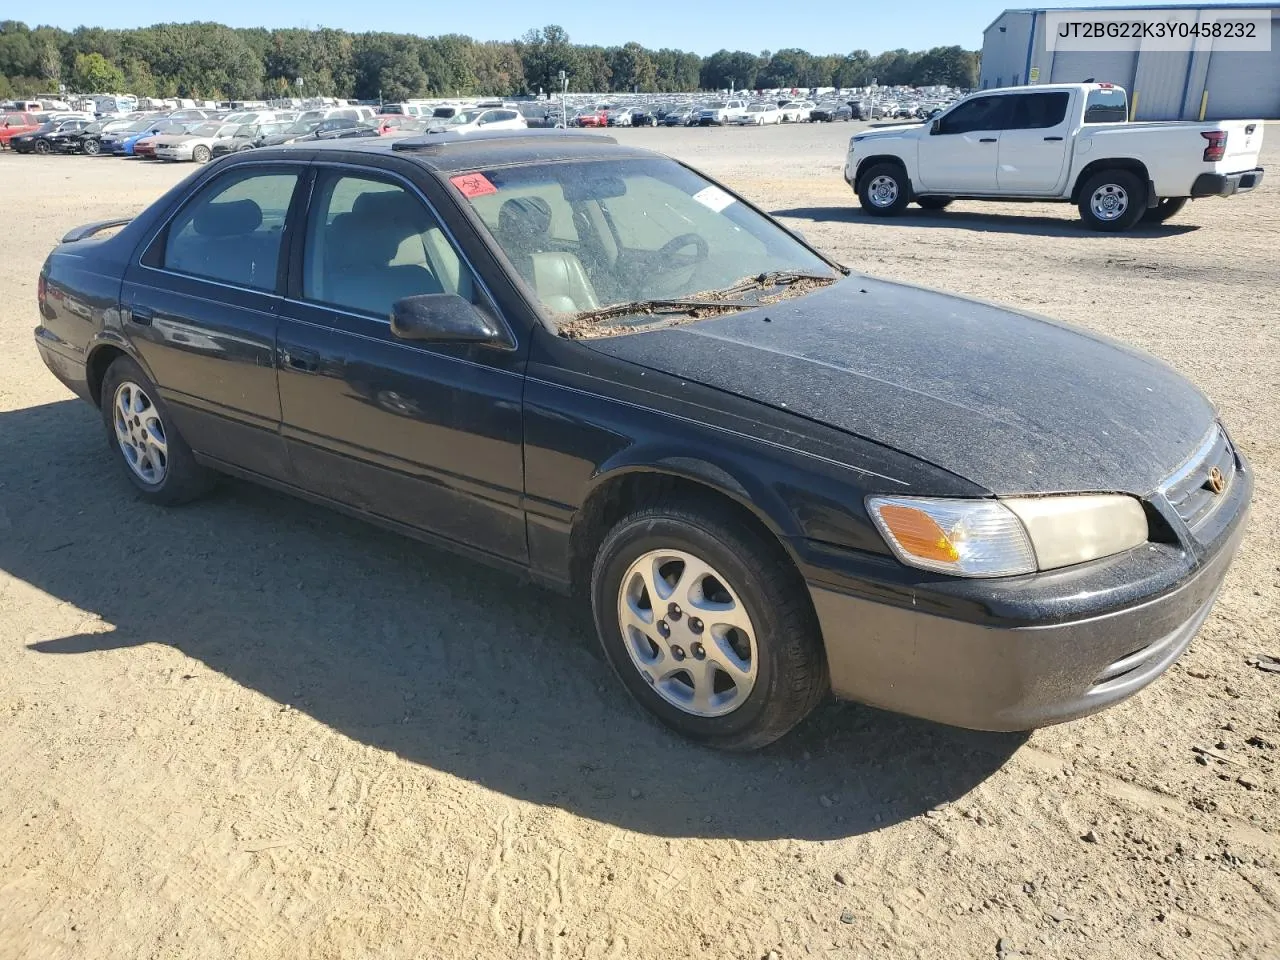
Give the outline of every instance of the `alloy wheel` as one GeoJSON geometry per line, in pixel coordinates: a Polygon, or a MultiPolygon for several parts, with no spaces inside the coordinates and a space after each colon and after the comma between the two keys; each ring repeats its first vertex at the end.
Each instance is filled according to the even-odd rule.
{"type": "Polygon", "coordinates": [[[733,712],[749,698],[757,679],[758,653],[755,627],[742,600],[725,577],[707,563],[684,550],[651,550],[632,562],[619,586],[618,613],[624,644],[633,665],[664,700],[689,715],[715,718],[733,712]]]}
{"type": "Polygon", "coordinates": [[[114,394],[112,415],[116,438],[126,462],[136,475],[146,484],[156,486],[163,482],[168,470],[168,448],[165,427],[153,402],[141,386],[131,381],[123,381],[114,394]]]}

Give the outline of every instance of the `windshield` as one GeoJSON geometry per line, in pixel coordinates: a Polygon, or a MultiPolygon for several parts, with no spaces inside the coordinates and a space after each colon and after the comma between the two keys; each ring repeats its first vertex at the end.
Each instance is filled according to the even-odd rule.
{"type": "Polygon", "coordinates": [[[713,102],[706,107],[706,109],[725,109],[728,105],[724,102],[713,102]]]}
{"type": "Polygon", "coordinates": [[[283,132],[290,135],[299,135],[309,133],[316,129],[320,122],[318,118],[300,119],[287,127],[283,132]]]}
{"type": "MultiPolygon", "coordinates": [[[[577,315],[641,301],[703,300],[714,305],[719,292],[722,307],[731,287],[736,305],[778,285],[766,284],[744,293],[739,288],[745,280],[772,273],[803,273],[826,281],[837,278],[837,271],[772,222],[694,172],[671,160],[657,158],[515,166],[456,176],[451,181],[464,194],[522,277],[567,336],[574,334],[577,315]]],[[[646,311],[621,309],[602,333],[626,332],[615,325],[646,311]]]]}
{"type": "Polygon", "coordinates": [[[206,137],[212,137],[218,134],[219,130],[222,129],[222,124],[214,122],[212,123],[205,123],[189,128],[189,133],[195,136],[206,137]]]}

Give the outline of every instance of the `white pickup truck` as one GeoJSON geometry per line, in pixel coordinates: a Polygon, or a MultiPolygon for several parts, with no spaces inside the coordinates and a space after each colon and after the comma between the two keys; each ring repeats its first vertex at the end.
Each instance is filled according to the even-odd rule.
{"type": "Polygon", "coordinates": [[[912,200],[928,210],[941,210],[955,199],[1060,201],[1076,203],[1086,225],[1100,231],[1125,231],[1141,221],[1162,222],[1177,213],[1189,199],[1230,195],[1251,190],[1261,183],[1264,171],[1258,166],[1264,131],[1263,121],[1172,122],[1129,122],[1126,91],[1106,82],[1012,87],[971,95],[925,124],[874,129],[854,135],[849,144],[843,177],[856,191],[865,212],[877,216],[897,216],[912,200]]]}

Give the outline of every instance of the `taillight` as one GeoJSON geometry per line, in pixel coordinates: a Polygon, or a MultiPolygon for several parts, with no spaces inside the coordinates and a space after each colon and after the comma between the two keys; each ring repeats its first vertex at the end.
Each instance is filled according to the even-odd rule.
{"type": "Polygon", "coordinates": [[[1200,133],[1208,142],[1203,154],[1203,161],[1208,162],[1214,162],[1222,160],[1225,154],[1228,135],[1226,131],[1210,131],[1200,133]]]}
{"type": "Polygon", "coordinates": [[[45,274],[41,273],[38,278],[37,287],[37,297],[39,306],[43,308],[46,302],[47,296],[47,282],[45,274]]]}

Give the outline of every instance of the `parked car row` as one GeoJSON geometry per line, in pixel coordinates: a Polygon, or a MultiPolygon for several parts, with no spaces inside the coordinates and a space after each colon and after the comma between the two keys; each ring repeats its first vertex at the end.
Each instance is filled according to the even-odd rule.
{"type": "Polygon", "coordinates": [[[427,130],[427,121],[405,113],[376,114],[371,107],[342,107],[302,111],[257,110],[233,112],[187,109],[164,114],[144,114],[92,121],[81,117],[51,119],[39,124],[29,114],[7,115],[0,123],[1,141],[18,153],[108,155],[185,162],[204,163],[217,156],[264,146],[276,146],[300,140],[421,133],[427,130]]]}

